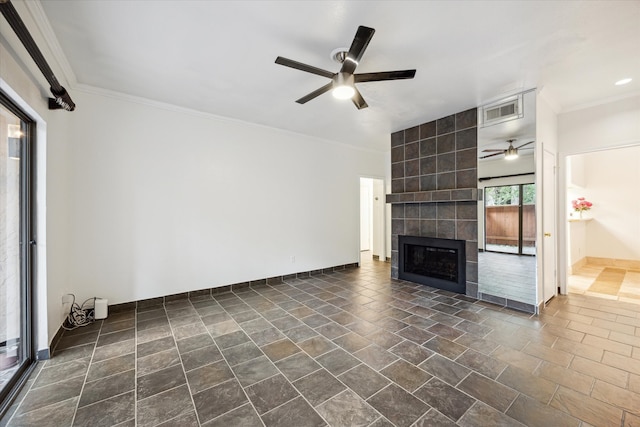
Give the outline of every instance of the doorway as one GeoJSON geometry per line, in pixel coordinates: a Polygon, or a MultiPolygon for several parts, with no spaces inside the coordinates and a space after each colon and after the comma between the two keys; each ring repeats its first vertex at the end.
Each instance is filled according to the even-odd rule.
{"type": "Polygon", "coordinates": [[[535,217],[535,183],[486,187],[484,191],[485,213],[485,242],[484,246],[486,251],[523,255],[535,255],[536,222],[535,217]]]}
{"type": "Polygon", "coordinates": [[[360,240],[359,244],[361,261],[370,259],[377,260],[384,260],[385,255],[384,220],[384,209],[385,205],[384,190],[384,181],[381,179],[360,177],[360,240]]]}
{"type": "Polygon", "coordinates": [[[34,184],[33,171],[35,125],[33,121],[6,96],[0,91],[0,267],[0,415],[4,411],[18,387],[23,376],[35,360],[32,342],[32,259],[35,248],[33,188],[34,184]]]}

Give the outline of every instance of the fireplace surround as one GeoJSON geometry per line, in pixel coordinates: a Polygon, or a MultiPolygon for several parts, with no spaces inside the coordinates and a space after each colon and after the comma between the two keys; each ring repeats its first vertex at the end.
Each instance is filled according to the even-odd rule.
{"type": "Polygon", "coordinates": [[[465,286],[457,291],[474,298],[478,298],[477,271],[478,225],[477,216],[478,208],[477,171],[477,108],[468,110],[392,133],[391,138],[391,192],[385,199],[391,206],[392,226],[391,257],[391,277],[399,279],[399,236],[414,236],[455,240],[464,242],[465,259],[463,263],[465,286]]]}

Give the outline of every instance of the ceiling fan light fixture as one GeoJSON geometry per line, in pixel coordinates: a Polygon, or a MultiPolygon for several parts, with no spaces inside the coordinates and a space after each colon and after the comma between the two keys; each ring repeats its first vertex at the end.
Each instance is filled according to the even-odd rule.
{"type": "Polygon", "coordinates": [[[505,152],[505,160],[513,160],[517,158],[518,158],[518,153],[517,149],[512,146],[510,146],[505,152]]]}
{"type": "Polygon", "coordinates": [[[332,93],[335,98],[344,100],[347,99],[351,99],[355,94],[354,82],[354,78],[352,74],[342,73],[337,73],[334,82],[334,86],[332,90],[332,93]]]}

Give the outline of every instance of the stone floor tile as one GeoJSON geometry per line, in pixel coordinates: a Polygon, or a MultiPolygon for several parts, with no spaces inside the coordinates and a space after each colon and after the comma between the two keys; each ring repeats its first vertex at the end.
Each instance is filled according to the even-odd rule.
{"type": "Polygon", "coordinates": [[[102,361],[92,363],[90,368],[87,374],[86,381],[89,382],[108,376],[135,369],[136,363],[135,354],[132,353],[121,356],[112,358],[102,361]]]}
{"type": "Polygon", "coordinates": [[[136,419],[138,427],[148,427],[155,426],[159,424],[194,410],[191,396],[186,385],[185,385],[157,394],[137,402],[137,414],[136,419]]]}
{"type": "Polygon", "coordinates": [[[509,387],[510,387],[538,400],[543,403],[548,403],[556,390],[556,384],[543,378],[537,377],[527,372],[509,365],[497,379],[497,381],[509,387]]]}
{"type": "MultiPolygon", "coordinates": [[[[174,418],[164,422],[158,425],[157,427],[198,427],[200,426],[198,422],[197,417],[194,411],[182,414],[174,418]]],[[[115,427],[135,427],[135,424],[129,426],[125,426],[119,425],[115,427]]]]}
{"type": "Polygon", "coordinates": [[[144,399],[153,395],[170,389],[185,384],[186,382],[185,376],[181,365],[174,365],[174,366],[154,372],[150,374],[138,377],[136,383],[136,395],[138,400],[144,399]]]}
{"type": "Polygon", "coordinates": [[[443,414],[456,421],[471,407],[476,400],[436,378],[433,378],[416,391],[414,395],[443,414]]]}
{"type": "Polygon", "coordinates": [[[476,402],[462,417],[457,423],[462,427],[475,427],[481,425],[486,425],[494,427],[507,427],[524,426],[513,419],[491,407],[481,402],[476,402]]]}
{"type": "Polygon", "coordinates": [[[367,399],[390,383],[391,381],[363,363],[338,376],[340,380],[364,399],[367,399]]]}
{"type": "Polygon", "coordinates": [[[301,351],[298,346],[288,339],[284,339],[266,345],[261,348],[265,355],[274,362],[290,356],[301,351]]]}
{"type": "Polygon", "coordinates": [[[224,360],[220,360],[211,364],[206,365],[187,372],[187,379],[191,393],[194,394],[234,378],[234,374],[224,360]]]}
{"type": "Polygon", "coordinates": [[[317,412],[332,426],[367,426],[378,418],[379,414],[369,405],[356,394],[349,390],[345,391],[323,403],[316,408],[317,412]]]}
{"type": "Polygon", "coordinates": [[[322,355],[316,358],[317,362],[334,375],[339,375],[361,363],[360,361],[343,350],[338,348],[322,355]]]}
{"type": "Polygon", "coordinates": [[[467,347],[439,336],[435,336],[430,340],[423,344],[424,347],[432,351],[440,354],[448,358],[452,359],[456,358],[466,351],[467,347]]]}
{"type": "Polygon", "coordinates": [[[174,347],[169,350],[163,351],[144,357],[138,358],[136,373],[139,376],[148,374],[180,363],[180,357],[176,348],[174,347]]]}
{"type": "Polygon", "coordinates": [[[625,387],[627,383],[630,374],[626,371],[596,362],[577,356],[576,356],[570,365],[570,369],[586,375],[592,376],[593,377],[621,387],[625,387]]]}
{"type": "Polygon", "coordinates": [[[591,393],[591,397],[622,409],[627,412],[640,417],[640,394],[607,383],[597,379],[591,393]]]}
{"type": "Polygon", "coordinates": [[[366,347],[372,343],[369,340],[355,333],[346,330],[348,333],[337,338],[333,339],[333,342],[342,348],[350,353],[354,353],[366,347]]]}
{"type": "Polygon", "coordinates": [[[384,375],[398,385],[410,392],[414,391],[432,377],[430,374],[403,360],[398,360],[396,361],[379,372],[384,375]]]}
{"type": "Polygon", "coordinates": [[[293,382],[293,384],[304,397],[314,406],[318,405],[329,399],[339,393],[345,390],[345,386],[326,370],[322,369],[293,382]]]}
{"type": "Polygon", "coordinates": [[[550,402],[551,406],[595,426],[616,425],[620,425],[623,417],[623,411],[620,409],[575,391],[560,386],[550,402]]]}
{"type": "Polygon", "coordinates": [[[105,399],[130,391],[134,390],[135,386],[135,370],[131,370],[91,382],[87,382],[84,386],[78,407],[86,406],[99,401],[105,399]]]}
{"type": "Polygon", "coordinates": [[[298,392],[284,376],[278,374],[246,388],[246,393],[255,408],[259,414],[263,414],[299,396],[298,392]]]}
{"type": "Polygon", "coordinates": [[[507,363],[501,361],[471,349],[469,349],[454,361],[460,364],[490,378],[495,379],[507,367],[507,363]]]}
{"type": "Polygon", "coordinates": [[[458,425],[449,418],[432,408],[415,423],[412,427],[455,427],[458,425]]]}
{"type": "Polygon", "coordinates": [[[336,345],[324,337],[320,336],[315,336],[299,343],[298,342],[298,346],[305,351],[312,357],[317,357],[328,352],[336,347],[336,345]]]}
{"type": "Polygon", "coordinates": [[[548,405],[539,402],[521,393],[506,412],[507,415],[530,427],[579,427],[580,421],[566,413],[548,405]]]}
{"type": "Polygon", "coordinates": [[[406,340],[389,349],[390,352],[415,365],[418,365],[435,353],[411,341],[406,340]]]}
{"type": "Polygon", "coordinates": [[[305,353],[301,352],[274,363],[280,371],[286,376],[289,381],[294,381],[315,371],[322,368],[317,362],[305,353]]]}
{"type": "Polygon", "coordinates": [[[517,396],[518,392],[493,380],[473,372],[458,385],[458,389],[487,404],[501,412],[506,411],[517,396]]]}
{"type": "Polygon", "coordinates": [[[11,420],[7,424],[8,427],[29,427],[33,426],[44,427],[50,427],[69,426],[71,425],[78,400],[78,396],[69,399],[60,401],[25,412],[15,414],[11,420]]]}
{"type": "MultiPolygon", "coordinates": [[[[141,344],[137,345],[136,354],[138,358],[148,356],[159,352],[168,350],[174,347],[175,343],[173,336],[168,336],[145,342],[141,344]]],[[[101,348],[107,348],[115,346],[121,343],[109,345],[101,348]]]]}
{"type": "Polygon", "coordinates": [[[450,360],[438,354],[435,354],[424,362],[419,365],[420,368],[429,373],[454,386],[469,374],[470,370],[457,363],[450,360]]]}
{"type": "Polygon", "coordinates": [[[366,364],[374,369],[379,370],[387,366],[397,360],[398,356],[395,355],[380,347],[376,345],[372,345],[354,353],[357,358],[366,363],[366,364]]]}
{"type": "Polygon", "coordinates": [[[193,400],[199,419],[202,424],[243,405],[248,402],[247,398],[240,384],[236,380],[231,380],[200,392],[193,395],[193,400]]]}
{"type": "Polygon", "coordinates": [[[248,342],[243,344],[226,349],[222,350],[222,353],[230,366],[233,366],[247,361],[263,355],[262,351],[252,342],[248,342]]]}
{"type": "Polygon", "coordinates": [[[239,382],[245,387],[270,377],[278,373],[278,371],[271,361],[264,356],[261,356],[231,367],[232,371],[234,372],[239,382]]]}
{"type": "Polygon", "coordinates": [[[135,396],[133,391],[116,396],[78,409],[73,424],[74,427],[90,427],[102,425],[116,425],[129,420],[135,419],[135,396]]]}
{"type": "Polygon", "coordinates": [[[403,427],[407,427],[411,425],[423,415],[430,407],[412,395],[396,385],[391,384],[368,399],[367,402],[396,426],[403,427]]]}
{"type": "Polygon", "coordinates": [[[246,405],[241,406],[202,425],[206,427],[220,427],[243,426],[260,426],[262,422],[250,403],[244,404],[246,405]]]}
{"type": "Polygon", "coordinates": [[[327,425],[324,421],[312,407],[301,397],[299,397],[263,415],[262,419],[267,427],[299,426],[314,427],[321,427],[327,425]]]}

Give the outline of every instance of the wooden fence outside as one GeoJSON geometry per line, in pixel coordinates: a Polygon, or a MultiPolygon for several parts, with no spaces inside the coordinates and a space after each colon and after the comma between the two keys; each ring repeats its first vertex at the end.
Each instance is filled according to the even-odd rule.
{"type": "MultiPolygon", "coordinates": [[[[490,206],[486,207],[485,235],[486,243],[489,244],[518,246],[518,205],[507,205],[505,206],[490,206]]],[[[536,225],[535,212],[535,205],[523,205],[523,246],[535,246],[536,225]]]]}

